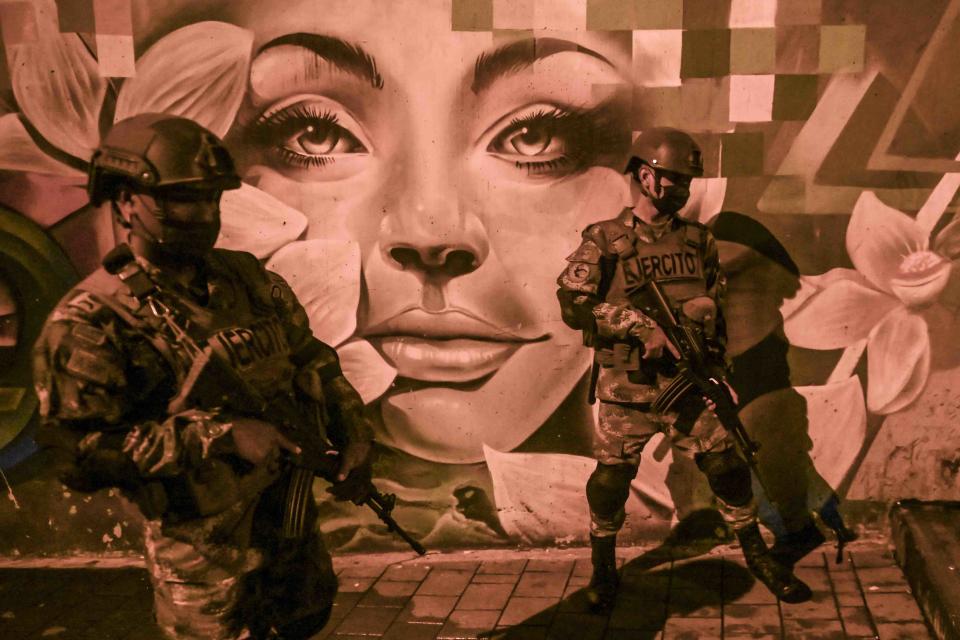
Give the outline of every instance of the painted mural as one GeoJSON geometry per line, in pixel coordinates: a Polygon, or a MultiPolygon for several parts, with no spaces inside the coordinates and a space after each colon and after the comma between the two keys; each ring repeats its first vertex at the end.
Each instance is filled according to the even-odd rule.
{"type": "MultiPolygon", "coordinates": [[[[244,186],[223,197],[220,246],[252,252],[291,284],[310,315],[313,333],[338,350],[345,374],[367,402],[377,427],[376,485],[398,496],[397,520],[430,547],[573,543],[587,539],[586,480],[594,466],[589,447],[595,417],[587,399],[591,353],[561,320],[555,281],[588,223],[617,215],[629,194],[622,162],[633,136],[651,126],[674,126],[693,133],[703,149],[706,171],[682,214],[712,227],[729,280],[728,331],[743,419],[762,446],[761,469],[776,500],[802,501],[815,511],[838,496],[848,504],[888,502],[899,498],[960,499],[960,350],[955,339],[960,305],[960,223],[955,220],[960,182],[960,102],[953,68],[960,57],[960,0],[517,0],[291,0],[282,4],[257,0],[0,0],[0,460],[7,498],[0,506],[3,554],[136,549],[135,516],[114,494],[70,495],[52,478],[34,441],[36,400],[30,388],[30,348],[46,312],[122,238],[106,210],[87,205],[84,168],[111,123],[139,113],[161,112],[190,117],[224,138],[240,167],[244,186]]],[[[710,505],[709,492],[694,466],[655,441],[647,447],[628,507],[630,535],[636,539],[710,505]]],[[[318,480],[322,529],[335,550],[401,547],[370,513],[326,499],[318,480]]],[[[776,529],[778,515],[767,505],[765,522],[776,529]]]]}

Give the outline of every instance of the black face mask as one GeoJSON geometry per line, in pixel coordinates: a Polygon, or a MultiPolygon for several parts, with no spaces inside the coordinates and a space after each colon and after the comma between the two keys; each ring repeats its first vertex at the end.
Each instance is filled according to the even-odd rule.
{"type": "Polygon", "coordinates": [[[169,219],[165,214],[165,209],[168,205],[161,200],[161,207],[155,211],[143,205],[141,212],[130,216],[131,234],[143,239],[144,249],[151,255],[144,255],[150,261],[167,263],[185,260],[196,260],[208,254],[214,246],[220,231],[219,215],[214,222],[189,222],[169,219]]]}
{"type": "Polygon", "coordinates": [[[657,190],[662,192],[662,196],[658,196],[646,189],[641,181],[641,192],[648,198],[660,214],[676,214],[687,202],[690,195],[689,185],[683,184],[676,184],[667,186],[662,184],[660,176],[656,175],[656,184],[657,190]]]}

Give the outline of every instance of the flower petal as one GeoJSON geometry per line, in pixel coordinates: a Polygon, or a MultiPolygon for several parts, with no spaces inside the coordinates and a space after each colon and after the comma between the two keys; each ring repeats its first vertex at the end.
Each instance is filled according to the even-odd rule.
{"type": "Polygon", "coordinates": [[[44,34],[37,41],[9,46],[11,79],[16,100],[24,115],[46,140],[59,149],[81,160],[89,161],[100,140],[99,118],[107,87],[107,81],[99,75],[97,63],[76,34],[44,34]]]}
{"type": "Polygon", "coordinates": [[[337,348],[341,367],[345,377],[359,394],[365,404],[369,404],[381,396],[389,389],[397,375],[396,369],[389,365],[370,343],[365,340],[353,340],[337,348]]]}
{"type": "Polygon", "coordinates": [[[842,348],[866,337],[878,322],[895,307],[901,304],[897,299],[864,285],[857,277],[846,278],[836,274],[830,277],[830,285],[810,295],[797,308],[792,308],[785,314],[784,329],[790,343],[803,348],[826,350],[842,348]]]}
{"type": "Polygon", "coordinates": [[[47,174],[70,177],[83,177],[83,173],[54,159],[42,151],[33,141],[20,119],[19,114],[13,113],[0,116],[0,170],[9,170],[47,174]]]}
{"type": "Polygon", "coordinates": [[[931,347],[926,321],[921,316],[901,307],[888,314],[870,333],[867,352],[868,370],[867,408],[873,413],[882,414],[892,413],[909,405],[921,392],[926,384],[930,369],[931,347]]]}
{"type": "Polygon", "coordinates": [[[867,419],[862,387],[858,376],[852,376],[841,381],[824,385],[794,387],[806,400],[808,424],[808,433],[813,443],[811,457],[818,472],[830,487],[839,487],[865,442],[867,419]]]}
{"type": "Polygon", "coordinates": [[[222,226],[217,246],[230,249],[251,252],[259,258],[264,259],[283,246],[297,239],[307,226],[307,219],[301,212],[285,204],[265,191],[244,183],[240,189],[225,191],[222,196],[220,204],[222,226]]]}
{"type": "Polygon", "coordinates": [[[358,245],[352,242],[315,239],[295,242],[287,245],[275,253],[266,266],[285,278],[306,310],[310,323],[310,328],[318,339],[334,347],[347,340],[356,328],[356,318],[360,289],[360,253],[358,245]]]}
{"type": "MultiPolygon", "coordinates": [[[[584,488],[588,479],[596,466],[596,461],[591,458],[565,454],[535,453],[503,453],[484,444],[483,451],[493,483],[495,500],[501,524],[507,533],[526,542],[553,542],[558,538],[581,540],[586,538],[589,509],[584,488]]],[[[634,519],[650,517],[650,513],[639,499],[631,495],[626,508],[634,519]]]]}
{"type": "Polygon", "coordinates": [[[233,122],[245,92],[253,39],[253,32],[227,23],[208,21],[193,24],[170,33],[155,44],[136,63],[136,76],[127,80],[120,91],[116,110],[115,121],[142,113],[157,112],[190,118],[223,138],[233,122]]]}
{"type": "Polygon", "coordinates": [[[904,257],[927,246],[927,236],[921,227],[909,216],[885,204],[871,191],[864,191],[858,199],[847,229],[846,244],[848,253],[855,267],[876,287],[891,293],[889,281],[895,276],[904,257]]]}

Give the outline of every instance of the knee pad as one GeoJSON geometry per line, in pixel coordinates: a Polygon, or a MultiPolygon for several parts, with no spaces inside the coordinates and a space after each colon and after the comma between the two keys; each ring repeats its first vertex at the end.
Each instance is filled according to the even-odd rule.
{"type": "Polygon", "coordinates": [[[609,465],[598,463],[596,468],[588,480],[586,490],[588,502],[592,511],[603,516],[611,517],[619,511],[624,506],[629,494],[630,483],[636,474],[638,468],[629,464],[623,464],[609,465]]]}
{"type": "Polygon", "coordinates": [[[697,454],[695,458],[696,464],[706,476],[710,486],[716,496],[721,500],[731,506],[740,506],[748,504],[753,497],[751,476],[749,466],[732,448],[724,451],[715,453],[709,452],[697,454]]]}

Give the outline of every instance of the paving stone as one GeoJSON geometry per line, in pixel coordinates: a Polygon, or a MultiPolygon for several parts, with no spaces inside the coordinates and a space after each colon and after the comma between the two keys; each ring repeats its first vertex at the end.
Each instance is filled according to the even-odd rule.
{"type": "Polygon", "coordinates": [[[418,590],[417,594],[428,595],[461,595],[473,576],[472,570],[438,568],[431,571],[418,590]]]}
{"type": "Polygon", "coordinates": [[[441,624],[430,624],[399,622],[394,622],[383,635],[383,640],[434,640],[441,629],[441,624]]]}
{"type": "Polygon", "coordinates": [[[590,604],[587,598],[587,591],[585,587],[576,587],[568,586],[565,591],[559,607],[560,611],[576,613],[588,613],[590,610],[590,604]]]}
{"type": "Polygon", "coordinates": [[[723,628],[724,634],[738,634],[761,633],[765,636],[775,636],[779,634],[781,629],[781,622],[779,609],[777,605],[754,605],[733,604],[723,606],[723,628]]]}
{"type": "Polygon", "coordinates": [[[572,576],[577,577],[590,577],[592,574],[592,561],[588,558],[576,559],[572,572],[572,576]]]}
{"type": "Polygon", "coordinates": [[[437,636],[438,640],[448,640],[471,639],[475,638],[481,633],[493,630],[500,615],[500,611],[464,610],[452,612],[437,636]]]}
{"type": "Polygon", "coordinates": [[[499,621],[500,625],[521,625],[542,626],[551,624],[560,602],[560,597],[528,597],[513,595],[508,602],[499,621]]]}
{"type": "Polygon", "coordinates": [[[493,609],[500,610],[505,606],[514,588],[512,584],[469,584],[456,605],[456,609],[493,609]]]}
{"type": "Polygon", "coordinates": [[[394,565],[387,568],[381,577],[381,581],[421,581],[426,577],[430,570],[430,566],[420,565],[394,565]]]}
{"type": "Polygon", "coordinates": [[[816,567],[797,567],[793,572],[799,579],[803,581],[814,591],[829,591],[831,587],[827,571],[825,569],[816,567]]]}
{"type": "Polygon", "coordinates": [[[671,590],[668,597],[668,612],[671,617],[721,617],[721,597],[719,592],[704,589],[696,591],[688,589],[678,591],[671,590]]]}
{"type": "Polygon", "coordinates": [[[478,574],[521,574],[527,563],[527,559],[522,559],[503,560],[483,561],[477,571],[478,574]]]}
{"type": "Polygon", "coordinates": [[[420,585],[420,582],[394,582],[381,580],[363,595],[357,606],[364,607],[403,607],[420,585]]]}
{"type": "Polygon", "coordinates": [[[364,635],[382,635],[387,630],[398,614],[398,610],[394,608],[365,608],[357,607],[351,610],[335,630],[335,635],[349,634],[364,635]]]}
{"type": "Polygon", "coordinates": [[[513,627],[506,627],[497,629],[492,635],[483,637],[488,637],[492,640],[548,640],[548,631],[546,627],[526,626],[515,626],[513,627]]]}
{"type": "Polygon", "coordinates": [[[865,637],[873,635],[873,629],[870,624],[869,611],[864,607],[861,606],[857,607],[841,607],[840,611],[845,630],[848,636],[860,636],[865,637]]]}
{"type": "Polygon", "coordinates": [[[845,635],[839,620],[799,619],[785,619],[783,629],[785,638],[796,638],[806,640],[845,640],[845,635]]]}
{"type": "Polygon", "coordinates": [[[832,593],[828,591],[814,591],[811,599],[806,602],[794,604],[782,604],[783,619],[798,619],[839,620],[839,613],[832,593]]]}
{"type": "Polygon", "coordinates": [[[857,569],[884,567],[889,567],[897,565],[891,551],[886,550],[864,550],[851,553],[853,559],[853,563],[857,569]]]}
{"type": "Polygon", "coordinates": [[[590,576],[585,576],[571,575],[566,586],[570,587],[587,586],[590,581],[590,576]]]}
{"type": "Polygon", "coordinates": [[[932,637],[926,625],[921,622],[915,622],[911,623],[878,623],[877,626],[880,640],[926,640],[932,637]]]}
{"type": "Polygon", "coordinates": [[[466,560],[462,561],[449,561],[437,562],[434,566],[435,569],[441,569],[460,570],[476,572],[482,563],[478,560],[466,560]]]}
{"type": "Polygon", "coordinates": [[[545,572],[564,573],[569,574],[573,568],[575,561],[574,559],[562,560],[536,559],[530,559],[526,566],[525,571],[530,572],[545,572]]]}
{"type": "Polygon", "coordinates": [[[884,622],[913,622],[922,620],[922,615],[916,602],[911,595],[904,593],[866,593],[866,599],[867,605],[877,623],[884,622]]]}
{"type": "Polygon", "coordinates": [[[555,617],[553,622],[549,629],[549,640],[600,640],[603,636],[608,622],[604,616],[583,613],[565,612],[561,610],[555,617]]]}
{"type": "Polygon", "coordinates": [[[855,607],[866,606],[862,595],[858,592],[853,593],[839,592],[835,594],[840,607],[855,607]]]}
{"type": "Polygon", "coordinates": [[[719,640],[723,637],[721,620],[717,618],[668,618],[663,629],[663,640],[719,640]]]}
{"type": "Polygon", "coordinates": [[[520,596],[547,597],[554,597],[559,598],[563,594],[567,579],[566,573],[558,573],[538,572],[536,573],[524,572],[516,586],[515,595],[520,596]]]}
{"type": "Polygon", "coordinates": [[[662,640],[663,637],[662,630],[656,629],[617,629],[609,628],[604,636],[604,640],[662,640]]]}
{"type": "Polygon", "coordinates": [[[835,593],[860,593],[860,586],[857,580],[856,575],[852,572],[845,572],[841,573],[831,573],[830,578],[833,589],[835,593]]]}
{"type": "Polygon", "coordinates": [[[442,623],[450,614],[458,600],[458,596],[442,596],[414,594],[400,613],[397,620],[404,622],[431,623],[442,623]]]}
{"type": "Polygon", "coordinates": [[[345,578],[378,578],[383,574],[387,567],[381,564],[358,564],[345,567],[338,573],[338,577],[342,580],[345,578]]]}
{"type": "Polygon", "coordinates": [[[471,584],[504,584],[515,585],[520,578],[520,574],[486,574],[476,573],[471,580],[471,584]]]}
{"type": "Polygon", "coordinates": [[[741,604],[764,605],[776,605],[777,599],[762,582],[755,579],[749,589],[744,593],[732,599],[731,603],[741,604]]]}
{"type": "Polygon", "coordinates": [[[345,579],[341,577],[339,580],[339,587],[338,591],[348,593],[353,592],[360,593],[365,592],[370,589],[376,580],[376,578],[347,578],[345,579]]]}
{"type": "Polygon", "coordinates": [[[647,602],[630,600],[619,598],[612,610],[608,626],[612,628],[654,630],[661,630],[667,618],[667,613],[664,604],[659,602],[647,602]]]}
{"type": "Polygon", "coordinates": [[[903,574],[899,567],[858,568],[856,573],[865,592],[909,592],[909,587],[903,574]]]}
{"type": "MultiPolygon", "coordinates": [[[[815,550],[802,558],[796,563],[795,568],[801,568],[816,567],[823,568],[824,566],[825,555],[823,551],[819,550],[815,550]]],[[[829,556],[831,557],[835,557],[835,552],[829,556]]]]}

